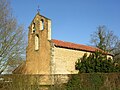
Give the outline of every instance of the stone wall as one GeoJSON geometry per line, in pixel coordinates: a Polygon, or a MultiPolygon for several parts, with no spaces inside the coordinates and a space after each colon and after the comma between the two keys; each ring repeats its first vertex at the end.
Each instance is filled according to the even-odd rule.
{"type": "Polygon", "coordinates": [[[53,51],[54,55],[54,59],[53,57],[54,63],[54,73],[57,74],[77,74],[78,72],[79,71],[75,70],[75,63],[78,59],[84,55],[84,53],[87,53],[89,56],[90,53],[89,52],[76,50],[69,49],[57,47],[54,47],[54,53],[53,51]]]}
{"type": "MultiPolygon", "coordinates": [[[[53,73],[58,74],[77,74],[78,72],[78,70],[75,70],[75,63],[79,58],[83,57],[83,56],[86,52],[88,56],[91,52],[76,50],[70,49],[58,47],[54,47],[53,56],[53,63],[55,64],[52,64],[54,69],[53,68],[53,73]]],[[[112,58],[113,57],[108,55],[107,57],[110,58],[108,57],[112,58]]]]}
{"type": "Polygon", "coordinates": [[[51,33],[50,35],[51,29],[50,30],[51,26],[51,21],[48,19],[42,16],[38,13],[33,20],[29,28],[28,41],[28,46],[26,50],[26,62],[25,69],[23,73],[26,74],[50,74],[50,68],[51,52],[51,43],[50,41],[51,37],[51,33]],[[39,45],[36,46],[38,46],[36,50],[35,47],[35,37],[37,34],[38,38],[38,39],[36,43],[38,42],[39,45]],[[33,24],[35,24],[35,28],[34,29],[36,30],[33,30],[33,24]],[[42,24],[45,26],[42,26],[42,30],[41,27],[40,29],[41,25],[42,24]],[[41,22],[42,19],[42,22],[41,24],[40,22],[41,22]]]}

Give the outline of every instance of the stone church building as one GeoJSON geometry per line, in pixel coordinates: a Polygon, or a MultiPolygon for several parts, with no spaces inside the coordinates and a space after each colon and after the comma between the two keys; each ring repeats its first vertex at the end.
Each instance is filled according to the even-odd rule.
{"type": "MultiPolygon", "coordinates": [[[[17,67],[13,72],[13,73],[20,74],[77,74],[78,72],[79,71],[75,70],[75,62],[76,62],[78,58],[82,57],[85,54],[83,53],[87,53],[89,54],[94,52],[99,49],[94,47],[78,44],[73,43],[69,42],[67,42],[59,40],[51,39],[51,20],[43,16],[38,12],[31,23],[29,27],[28,40],[28,45],[26,49],[26,62],[23,64],[17,67]]],[[[108,56],[112,57],[110,54],[108,56]]]]}

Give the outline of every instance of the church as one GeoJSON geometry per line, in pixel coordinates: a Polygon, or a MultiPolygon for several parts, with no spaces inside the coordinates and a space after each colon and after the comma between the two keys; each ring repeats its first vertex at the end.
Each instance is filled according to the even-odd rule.
{"type": "MultiPolygon", "coordinates": [[[[72,43],[71,42],[67,42],[59,40],[52,39],[51,36],[51,20],[47,18],[46,17],[41,15],[39,11],[35,16],[31,23],[29,27],[28,40],[28,45],[26,49],[26,60],[24,64],[18,66],[13,72],[13,73],[18,74],[48,74],[46,75],[53,74],[77,74],[78,72],[79,71],[75,70],[75,63],[79,57],[80,59],[86,52],[89,56],[89,54],[95,52],[96,50],[100,50],[98,48],[84,45],[72,43]]],[[[112,55],[110,54],[108,54],[108,57],[112,57],[112,55]]]]}

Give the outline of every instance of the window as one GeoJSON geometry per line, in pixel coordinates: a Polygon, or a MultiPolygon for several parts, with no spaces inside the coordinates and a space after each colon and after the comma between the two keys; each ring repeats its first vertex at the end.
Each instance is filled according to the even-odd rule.
{"type": "Polygon", "coordinates": [[[39,50],[39,36],[37,35],[35,35],[35,50],[39,50]]]}
{"type": "Polygon", "coordinates": [[[35,31],[35,23],[33,23],[32,26],[32,33],[36,32],[35,31]]]}
{"type": "Polygon", "coordinates": [[[42,18],[40,21],[40,30],[44,30],[44,20],[42,18]]]}

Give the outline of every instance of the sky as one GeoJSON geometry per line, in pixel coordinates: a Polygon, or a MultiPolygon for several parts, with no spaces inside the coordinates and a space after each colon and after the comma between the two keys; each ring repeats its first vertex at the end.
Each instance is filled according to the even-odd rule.
{"type": "MultiPolygon", "coordinates": [[[[96,28],[100,25],[105,25],[107,28],[108,29],[113,31],[115,35],[119,36],[120,34],[120,0],[11,0],[11,5],[13,14],[17,19],[19,24],[23,24],[25,27],[25,32],[28,33],[28,27],[33,19],[37,12],[38,6],[40,7],[40,14],[52,20],[52,38],[55,39],[72,42],[82,44],[91,45],[90,40],[90,35],[98,29],[96,28]]],[[[27,35],[26,38],[28,38],[27,35]]]]}

